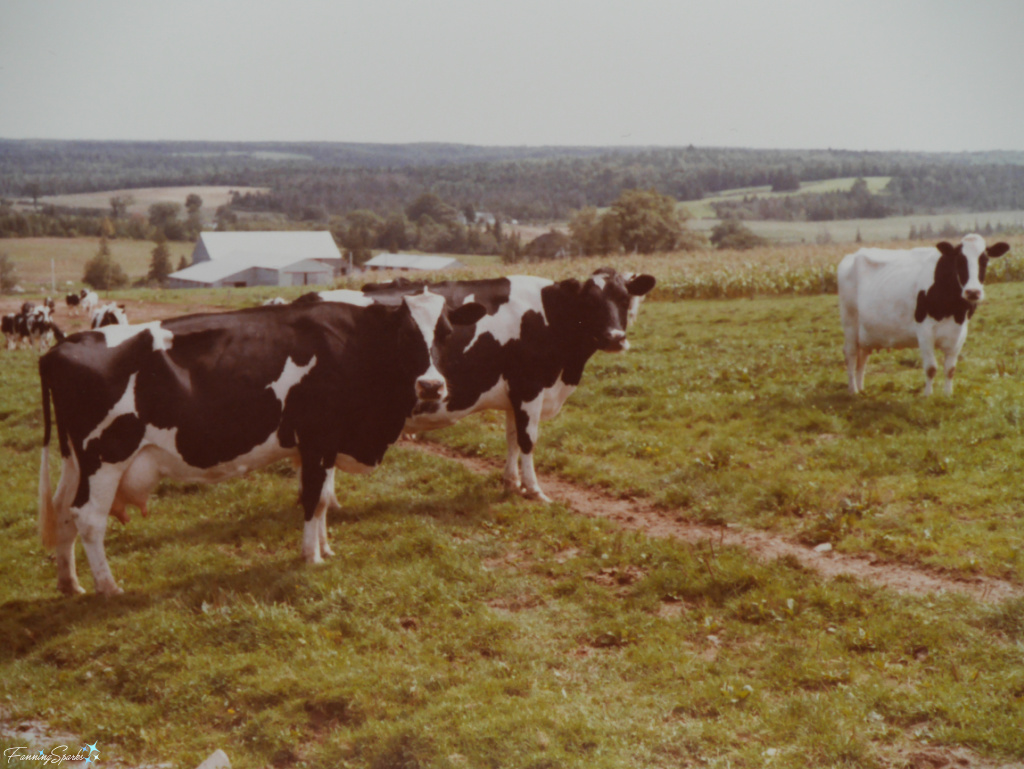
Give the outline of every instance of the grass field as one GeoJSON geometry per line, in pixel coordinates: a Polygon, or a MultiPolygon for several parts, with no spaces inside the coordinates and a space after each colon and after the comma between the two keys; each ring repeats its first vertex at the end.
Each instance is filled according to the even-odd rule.
{"type": "MultiPolygon", "coordinates": [[[[504,494],[498,474],[474,475],[457,463],[399,444],[372,476],[338,479],[344,513],[329,523],[336,558],[310,569],[299,558],[301,519],[293,470],[285,464],[218,487],[161,484],[148,517],[109,527],[106,550],[125,596],[62,598],[55,592],[55,566],[34,535],[41,422],[33,352],[5,353],[0,371],[0,537],[9,565],[0,581],[0,713],[0,722],[37,719],[99,745],[104,761],[192,766],[220,746],[236,766],[395,767],[906,767],[956,765],[979,769],[1024,763],[1024,597],[987,602],[953,594],[911,595],[845,578],[825,579],[788,558],[764,564],[737,547],[658,539],[504,494]]],[[[747,527],[950,576],[991,575],[1024,587],[1024,495],[1015,482],[1023,456],[1022,283],[996,283],[972,324],[953,397],[920,398],[923,376],[913,351],[877,354],[869,361],[866,396],[847,395],[836,296],[805,291],[793,276],[832,269],[845,249],[832,246],[618,260],[619,268],[647,268],[663,284],[644,306],[627,355],[597,355],[559,418],[542,425],[537,464],[566,479],[659,504],[667,516],[747,527]],[[700,280],[728,273],[749,282],[747,299],[682,300],[700,280]],[[773,271],[786,279],[757,282],[773,271]]],[[[496,461],[504,454],[504,418],[484,413],[427,438],[496,461]]],[[[256,302],[257,292],[151,292],[143,298],[179,307],[256,302]]],[[[580,260],[523,269],[556,277],[587,274],[596,263],[580,260]]],[[[81,550],[79,572],[88,590],[91,583],[81,550]]]]}

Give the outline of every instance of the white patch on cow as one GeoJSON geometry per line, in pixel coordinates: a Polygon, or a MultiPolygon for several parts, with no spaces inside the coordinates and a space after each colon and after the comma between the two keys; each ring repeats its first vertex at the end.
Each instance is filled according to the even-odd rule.
{"type": "Polygon", "coordinates": [[[553,284],[551,280],[530,276],[509,276],[511,284],[509,301],[499,306],[497,313],[485,315],[475,326],[475,334],[465,350],[469,351],[483,334],[491,334],[501,346],[520,337],[523,316],[529,311],[539,313],[546,324],[547,322],[540,291],[545,287],[553,284]]]}
{"type": "Polygon", "coordinates": [[[85,439],[83,443],[83,448],[87,449],[90,442],[102,436],[103,432],[118,418],[123,415],[136,414],[135,387],[137,374],[133,373],[129,378],[125,391],[107,414],[85,439]]]}
{"type": "Polygon", "coordinates": [[[961,242],[963,247],[962,250],[963,254],[970,260],[978,258],[986,249],[986,244],[982,236],[975,234],[970,234],[963,237],[961,242]]]}
{"type": "Polygon", "coordinates": [[[372,305],[374,303],[372,298],[363,292],[349,289],[337,289],[339,290],[324,291],[317,294],[322,301],[342,303],[356,306],[365,307],[372,305]]]}
{"type": "Polygon", "coordinates": [[[463,304],[463,305],[470,304],[476,301],[475,294],[470,294],[464,299],[463,304]]]}
{"type": "Polygon", "coordinates": [[[282,373],[278,379],[266,387],[273,391],[283,408],[288,394],[293,387],[300,383],[305,376],[312,370],[316,363],[315,355],[306,365],[302,366],[297,365],[290,356],[286,361],[282,373]]]}
{"type": "Polygon", "coordinates": [[[163,327],[161,321],[153,321],[148,323],[129,325],[114,325],[101,327],[95,331],[103,334],[108,348],[116,347],[133,338],[144,331],[150,331],[153,339],[153,351],[166,351],[171,349],[174,337],[171,331],[163,327]]]}
{"type": "MultiPolygon", "coordinates": [[[[423,338],[424,343],[429,350],[432,348],[438,321],[444,311],[445,305],[445,299],[439,295],[430,293],[426,288],[423,293],[404,297],[403,300],[409,308],[412,317],[423,338]]],[[[427,370],[418,375],[417,380],[432,380],[444,383],[445,379],[431,357],[427,370]]],[[[448,394],[445,386],[439,394],[439,398],[443,399],[448,394]]]]}
{"type": "Polygon", "coordinates": [[[559,380],[551,387],[545,389],[542,393],[544,397],[541,415],[541,420],[548,420],[554,418],[560,411],[565,402],[577,388],[575,385],[567,385],[559,376],[559,380]]]}

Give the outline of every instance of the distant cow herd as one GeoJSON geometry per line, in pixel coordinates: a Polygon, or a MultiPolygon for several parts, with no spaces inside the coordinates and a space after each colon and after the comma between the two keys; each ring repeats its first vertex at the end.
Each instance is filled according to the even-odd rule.
{"type": "MultiPolygon", "coordinates": [[[[51,324],[52,308],[23,307],[20,316],[47,318],[57,345],[40,358],[44,431],[39,487],[39,524],[44,545],[56,549],[58,588],[66,594],[82,593],[75,567],[74,542],[81,537],[97,593],[120,593],[106,559],[103,539],[110,514],[126,522],[129,504],[147,513],[147,499],[161,478],[218,483],[288,457],[299,467],[300,497],[305,519],[301,552],[310,564],[331,555],[325,514],[336,507],[334,472],[368,473],[402,434],[442,428],[486,408],[505,411],[508,450],[503,481],[527,497],[548,500],[538,482],[533,459],[541,421],[554,417],[580,382],[588,360],[596,353],[628,350],[627,329],[656,278],[604,268],[581,280],[554,281],[526,276],[434,283],[398,281],[351,290],[325,291],[249,309],[129,325],[121,307],[88,301],[93,329],[65,336],[51,324]],[[50,488],[49,447],[54,423],[63,464],[55,494],[50,488]]],[[[917,345],[922,352],[928,394],[937,371],[935,349],[944,352],[947,394],[971,317],[982,300],[986,263],[1010,250],[1005,242],[987,246],[979,235],[967,235],[960,244],[900,251],[865,248],[844,258],[838,271],[840,308],[850,392],[862,391],[866,359],[873,350],[917,345]]],[[[67,297],[68,308],[87,306],[85,292],[67,297]]]]}

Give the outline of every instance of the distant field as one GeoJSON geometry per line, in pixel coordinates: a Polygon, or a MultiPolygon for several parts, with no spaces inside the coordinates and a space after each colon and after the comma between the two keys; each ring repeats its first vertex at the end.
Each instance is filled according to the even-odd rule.
{"type": "MultiPolygon", "coordinates": [[[[0,254],[6,253],[13,259],[22,287],[28,292],[58,290],[71,284],[76,285],[82,280],[85,264],[99,251],[99,240],[94,238],[28,238],[0,240],[0,254]],[[51,286],[51,262],[56,286],[51,286]]],[[[133,281],[148,274],[152,251],[155,247],[154,242],[117,239],[108,242],[113,259],[118,262],[133,281]]],[[[173,242],[168,244],[171,254],[172,265],[176,268],[182,255],[189,261],[195,244],[173,242]]]]}
{"type": "MultiPolygon", "coordinates": [[[[851,243],[855,241],[859,232],[863,241],[887,241],[907,239],[911,226],[921,228],[929,224],[936,233],[949,223],[958,228],[979,229],[990,223],[994,227],[1024,229],[1024,211],[996,211],[975,213],[955,213],[869,219],[842,220],[822,222],[749,221],[745,223],[753,232],[779,244],[832,242],[851,243]]],[[[717,219],[707,220],[691,220],[688,225],[693,229],[709,231],[718,223],[717,219]]]]}
{"type": "MultiPolygon", "coordinates": [[[[739,199],[749,196],[755,196],[764,198],[785,197],[801,194],[819,194],[850,190],[857,177],[844,178],[802,183],[797,191],[789,192],[772,192],[770,185],[732,189],[695,201],[687,201],[681,204],[694,219],[714,219],[716,215],[711,203],[739,199]]],[[[876,194],[881,193],[892,177],[884,177],[865,177],[870,192],[876,194]]]]}
{"type": "MultiPolygon", "coordinates": [[[[203,199],[203,212],[211,216],[216,208],[231,201],[230,191],[247,192],[266,192],[267,188],[233,186],[183,186],[179,187],[167,187],[113,190],[95,192],[41,197],[39,203],[76,208],[110,209],[110,198],[117,196],[130,196],[134,201],[129,207],[129,213],[146,214],[150,206],[156,203],[167,202],[179,203],[183,206],[188,194],[196,193],[203,199]]],[[[22,202],[20,206],[23,209],[32,207],[22,202]]]]}

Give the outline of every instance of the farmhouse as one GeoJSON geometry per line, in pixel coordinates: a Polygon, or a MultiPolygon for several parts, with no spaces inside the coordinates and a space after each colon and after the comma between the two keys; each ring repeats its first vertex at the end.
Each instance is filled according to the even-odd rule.
{"type": "Polygon", "coordinates": [[[174,288],[269,286],[286,286],[327,284],[344,271],[344,263],[330,232],[202,232],[192,255],[192,266],[169,275],[169,286],[174,288]]]}
{"type": "Polygon", "coordinates": [[[369,270],[429,271],[461,268],[466,266],[457,259],[450,257],[416,254],[384,253],[376,256],[365,263],[364,267],[369,270]]]}

